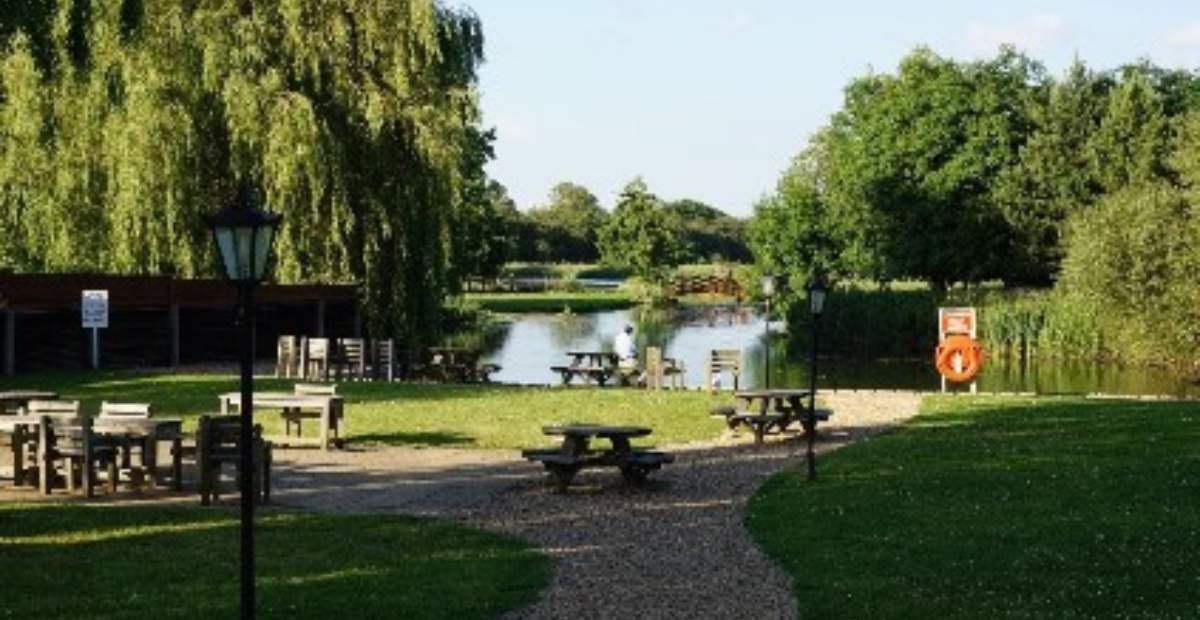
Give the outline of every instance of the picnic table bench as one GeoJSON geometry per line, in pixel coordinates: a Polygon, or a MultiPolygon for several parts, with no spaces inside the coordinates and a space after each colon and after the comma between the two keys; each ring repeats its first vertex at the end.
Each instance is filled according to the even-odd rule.
{"type": "Polygon", "coordinates": [[[618,467],[624,479],[631,484],[642,484],[651,472],[674,460],[674,455],[662,451],[646,450],[633,450],[629,439],[651,434],[651,429],[643,427],[610,426],[591,424],[548,425],[542,429],[545,434],[562,437],[562,445],[557,448],[524,450],[522,455],[528,460],[541,463],[553,479],[557,491],[564,492],[579,471],[585,468],[604,467],[618,467]],[[607,450],[591,450],[591,441],[597,438],[607,439],[612,446],[607,450]]]}
{"type": "Polygon", "coordinates": [[[810,396],[809,390],[786,389],[766,389],[762,390],[746,390],[734,392],[739,405],[718,407],[712,411],[712,415],[723,417],[731,431],[743,426],[749,427],[754,434],[756,445],[761,445],[766,434],[773,431],[782,432],[793,423],[799,423],[806,433],[815,433],[818,422],[828,420],[833,413],[825,409],[816,409],[810,413],[809,406],[803,401],[810,396]]]}
{"type": "Polygon", "coordinates": [[[595,383],[602,387],[606,385],[609,380],[615,376],[622,382],[626,381],[626,375],[621,368],[614,353],[601,351],[571,351],[566,354],[571,357],[573,361],[566,365],[551,366],[551,371],[556,372],[561,375],[563,385],[569,385],[574,379],[579,378],[586,384],[595,383]]]}

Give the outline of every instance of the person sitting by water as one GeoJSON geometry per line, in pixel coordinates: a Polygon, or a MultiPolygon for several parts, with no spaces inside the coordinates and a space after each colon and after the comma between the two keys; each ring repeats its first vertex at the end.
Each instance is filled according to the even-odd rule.
{"type": "MultiPolygon", "coordinates": [[[[634,326],[627,324],[622,331],[618,333],[614,339],[614,343],[613,350],[618,359],[618,366],[624,371],[631,373],[636,370],[638,365],[636,344],[633,336],[634,326]]],[[[643,372],[637,379],[638,385],[644,384],[645,376],[643,372]]]]}

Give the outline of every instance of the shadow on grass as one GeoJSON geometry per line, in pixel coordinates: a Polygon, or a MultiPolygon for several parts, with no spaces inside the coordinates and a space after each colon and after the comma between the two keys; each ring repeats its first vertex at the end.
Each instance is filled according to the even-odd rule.
{"type": "MultiPolygon", "coordinates": [[[[264,512],[257,521],[259,604],[264,617],[313,619],[343,616],[346,602],[353,601],[356,617],[483,618],[530,603],[548,580],[548,563],[519,541],[437,520],[379,515],[298,515],[264,512]]],[[[237,602],[236,581],[229,578],[237,567],[236,518],[230,511],[147,507],[93,507],[48,504],[0,506],[0,521],[5,525],[3,546],[20,553],[21,561],[0,564],[0,578],[22,596],[0,599],[0,616],[62,620],[85,617],[125,618],[146,617],[186,620],[235,616],[237,602]],[[90,565],[103,566],[103,570],[78,570],[90,565]]]]}

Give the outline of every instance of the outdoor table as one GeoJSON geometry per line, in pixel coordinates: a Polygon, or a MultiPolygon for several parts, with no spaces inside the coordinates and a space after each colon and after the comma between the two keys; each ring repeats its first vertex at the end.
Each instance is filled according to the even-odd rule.
{"type": "Polygon", "coordinates": [[[616,371],[617,367],[616,355],[610,352],[588,351],[571,351],[566,354],[572,358],[569,365],[552,366],[551,370],[561,375],[563,385],[569,385],[574,378],[579,377],[586,383],[594,382],[603,387],[616,371]]]}
{"type": "Polygon", "coordinates": [[[730,428],[735,429],[740,423],[749,426],[755,432],[755,444],[761,445],[764,435],[773,428],[782,432],[793,422],[799,422],[806,433],[815,433],[818,415],[808,415],[808,406],[804,401],[810,397],[811,391],[804,389],[777,389],[739,390],[734,394],[740,406],[727,413],[727,422],[730,428]]]}
{"type": "MultiPolygon", "coordinates": [[[[159,442],[170,442],[172,454],[172,488],[177,491],[182,489],[182,420],[177,418],[119,418],[99,417],[93,419],[92,430],[94,434],[118,438],[125,438],[142,443],[142,471],[149,476],[152,484],[158,484],[157,451],[159,442]]],[[[28,414],[0,416],[0,434],[11,435],[12,465],[14,484],[19,486],[25,479],[25,447],[32,443],[35,452],[38,439],[37,427],[41,416],[28,414]]]]}
{"type": "Polygon", "coordinates": [[[465,382],[480,379],[478,373],[480,353],[473,349],[458,347],[430,347],[429,352],[431,357],[430,370],[435,377],[444,382],[460,381],[465,382]]]}
{"type": "Polygon", "coordinates": [[[23,413],[29,402],[35,400],[58,400],[59,394],[55,392],[31,390],[14,390],[0,392],[0,414],[7,414],[12,410],[9,408],[15,405],[16,413],[23,413]]]}
{"type": "MultiPolygon", "coordinates": [[[[318,437],[310,438],[286,436],[281,439],[273,437],[272,442],[281,445],[314,445],[328,451],[335,442],[333,435],[337,434],[339,443],[344,434],[344,399],[337,395],[320,395],[298,394],[287,392],[255,392],[253,396],[253,405],[256,410],[262,408],[274,408],[284,410],[318,410],[319,428],[318,437]]],[[[241,392],[219,394],[222,415],[228,415],[234,412],[241,406],[241,392]]]]}
{"type": "Polygon", "coordinates": [[[554,449],[540,450],[527,450],[522,453],[526,459],[542,463],[548,472],[554,477],[558,490],[565,491],[578,470],[587,467],[617,467],[628,482],[642,483],[651,471],[660,468],[662,464],[673,462],[674,456],[660,451],[633,450],[630,439],[650,435],[652,429],[635,426],[613,426],[594,424],[566,424],[546,426],[542,428],[544,435],[562,437],[560,446],[554,449]],[[594,450],[590,448],[595,439],[606,439],[610,445],[608,450],[594,450]]]}
{"type": "Polygon", "coordinates": [[[129,440],[141,444],[142,459],[141,470],[148,478],[152,487],[157,485],[159,480],[157,455],[160,441],[170,444],[172,458],[171,471],[171,485],[173,490],[182,491],[182,418],[135,418],[119,417],[99,417],[94,419],[92,429],[95,434],[129,440]]]}

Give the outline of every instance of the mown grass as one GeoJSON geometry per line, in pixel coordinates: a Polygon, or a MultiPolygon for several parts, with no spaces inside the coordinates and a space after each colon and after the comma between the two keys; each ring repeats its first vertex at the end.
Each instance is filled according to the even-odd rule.
{"type": "MultiPolygon", "coordinates": [[[[533,602],[550,577],[550,562],[519,541],[447,522],[420,518],[375,515],[349,516],[266,513],[256,521],[258,618],[298,620],[349,617],[364,619],[487,619],[533,602]]],[[[224,511],[155,507],[0,504],[0,579],[5,594],[0,599],[0,617],[75,620],[80,618],[186,620],[238,617],[238,523],[236,514],[224,511]]]]}
{"type": "Polygon", "coordinates": [[[807,484],[796,470],[776,476],[751,500],[748,528],[763,547],[793,578],[802,616],[811,620],[880,618],[949,620],[1131,618],[1158,620],[1200,618],[1200,501],[1200,412],[1196,404],[1066,400],[985,400],[942,398],[927,400],[922,416],[902,429],[820,459],[820,481],[807,484]]]}
{"type": "Polygon", "coordinates": [[[504,314],[531,313],[557,313],[567,311],[579,313],[626,309],[638,305],[638,300],[630,292],[620,290],[616,291],[585,291],[577,292],[555,291],[539,293],[472,293],[465,296],[466,300],[487,311],[504,314]]]}
{"type": "MultiPolygon", "coordinates": [[[[540,431],[544,424],[573,421],[644,425],[655,430],[643,443],[664,444],[711,438],[720,434],[723,423],[708,416],[709,409],[716,404],[729,404],[730,396],[696,391],[653,391],[632,389],[536,387],[345,382],[338,384],[338,392],[347,398],[347,441],[362,445],[427,446],[503,449],[517,449],[540,445],[548,440],[540,431]]],[[[233,375],[146,373],[128,371],[22,374],[5,385],[58,391],[62,398],[81,400],[85,414],[95,414],[102,400],[150,402],[157,416],[184,417],[186,428],[194,428],[199,415],[219,412],[217,394],[238,391],[238,381],[233,375]]],[[[261,378],[256,381],[255,390],[291,390],[295,381],[261,378]]],[[[283,434],[279,416],[267,411],[257,417],[264,425],[267,434],[283,434]]]]}

